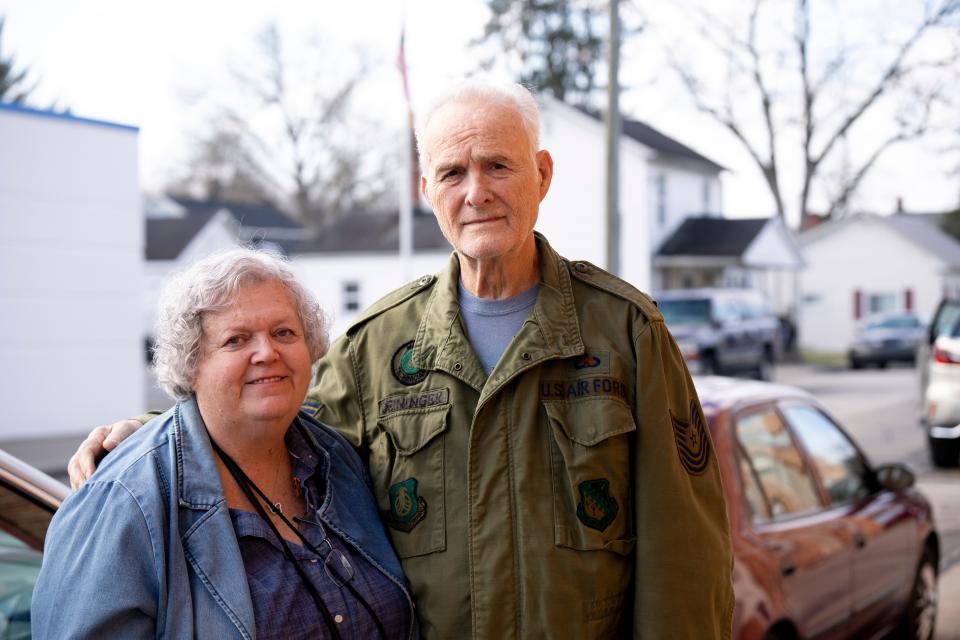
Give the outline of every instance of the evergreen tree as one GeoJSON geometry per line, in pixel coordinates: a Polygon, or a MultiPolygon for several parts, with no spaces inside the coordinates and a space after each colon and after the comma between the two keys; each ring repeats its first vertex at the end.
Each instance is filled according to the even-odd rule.
{"type": "Polygon", "coordinates": [[[959,208],[941,217],[940,226],[943,231],[960,241],[960,208],[959,208]]]}
{"type": "MultiPolygon", "coordinates": [[[[590,0],[487,0],[491,15],[485,27],[484,35],[474,44],[495,46],[498,51],[507,53],[506,63],[519,81],[539,92],[545,92],[572,104],[587,106],[595,90],[597,65],[603,55],[603,41],[600,35],[604,27],[603,15],[597,3],[590,0]]],[[[489,66],[495,62],[492,57],[485,63],[489,66]]]]}
{"type": "Polygon", "coordinates": [[[2,37],[5,18],[0,15],[0,102],[19,104],[25,103],[34,86],[29,83],[27,78],[28,72],[24,69],[17,69],[13,55],[5,56],[3,50],[3,41],[2,37]]]}

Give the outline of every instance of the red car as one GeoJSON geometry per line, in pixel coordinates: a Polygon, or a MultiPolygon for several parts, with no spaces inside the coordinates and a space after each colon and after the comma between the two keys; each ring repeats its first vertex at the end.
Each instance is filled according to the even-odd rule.
{"type": "Polygon", "coordinates": [[[41,554],[48,525],[54,513],[68,493],[67,487],[0,449],[0,639],[30,639],[30,608],[32,592],[41,564],[41,554]]]}
{"type": "Polygon", "coordinates": [[[798,389],[778,385],[707,376],[696,383],[715,446],[724,483],[735,558],[734,583],[736,598],[734,637],[742,640],[814,638],[882,638],[893,632],[897,638],[931,639],[936,620],[939,543],[929,503],[915,488],[913,472],[898,463],[872,467],[855,443],[810,395],[798,389]]]}

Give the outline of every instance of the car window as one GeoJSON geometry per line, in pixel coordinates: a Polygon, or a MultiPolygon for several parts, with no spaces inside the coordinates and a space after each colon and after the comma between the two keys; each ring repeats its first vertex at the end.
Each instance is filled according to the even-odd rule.
{"type": "Polygon", "coordinates": [[[770,506],[761,488],[759,479],[752,466],[748,454],[742,453],[740,461],[740,472],[746,500],[750,509],[752,521],[756,523],[769,521],[772,517],[770,510],[770,506]]]}
{"type": "Polygon", "coordinates": [[[779,415],[772,408],[738,416],[736,426],[737,438],[747,465],[741,465],[741,473],[753,514],[754,522],[761,522],[767,519],[778,519],[819,510],[821,506],[814,479],[806,462],[779,415]],[[764,500],[766,506],[750,495],[751,483],[764,500]]]}
{"type": "Polygon", "coordinates": [[[0,636],[3,640],[26,639],[31,638],[30,611],[32,594],[41,566],[41,554],[4,531],[0,531],[0,636]]]}
{"type": "Polygon", "coordinates": [[[934,322],[933,333],[934,338],[946,335],[953,337],[960,337],[960,303],[946,303],[941,308],[934,322]]]}
{"type": "Polygon", "coordinates": [[[877,328],[900,329],[916,328],[921,326],[919,319],[913,316],[897,316],[888,318],[878,321],[870,326],[877,328]]]}
{"type": "Polygon", "coordinates": [[[708,324],[711,320],[711,305],[708,299],[670,299],[658,301],[658,307],[667,325],[672,326],[688,324],[708,324]]]}
{"type": "Polygon", "coordinates": [[[31,638],[30,621],[30,608],[33,589],[41,566],[41,549],[52,515],[49,509],[39,504],[31,497],[4,483],[0,483],[0,640],[27,639],[31,638]]]}
{"type": "Polygon", "coordinates": [[[868,467],[862,456],[851,442],[825,414],[813,407],[800,405],[782,407],[782,412],[805,447],[829,495],[832,504],[843,504],[863,497],[869,494],[869,486],[867,481],[868,467]]]}
{"type": "Polygon", "coordinates": [[[745,313],[738,302],[732,299],[718,299],[714,305],[715,308],[714,313],[715,319],[721,322],[728,323],[736,322],[744,318],[745,313]]]}

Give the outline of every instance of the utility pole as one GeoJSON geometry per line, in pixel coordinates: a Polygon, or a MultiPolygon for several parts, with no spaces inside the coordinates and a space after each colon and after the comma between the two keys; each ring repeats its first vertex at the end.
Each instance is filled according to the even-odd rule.
{"type": "Polygon", "coordinates": [[[619,201],[619,151],[621,132],[621,121],[619,105],[619,71],[620,25],[618,9],[619,0],[610,0],[610,13],[608,60],[607,107],[605,121],[606,131],[606,266],[608,271],[615,275],[620,274],[620,224],[619,201]]]}

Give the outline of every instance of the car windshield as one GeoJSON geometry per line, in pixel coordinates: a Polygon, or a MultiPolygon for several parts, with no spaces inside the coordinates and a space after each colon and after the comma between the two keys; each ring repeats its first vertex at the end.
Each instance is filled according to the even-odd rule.
{"type": "Polygon", "coordinates": [[[897,329],[916,328],[920,326],[919,320],[914,316],[897,316],[877,320],[869,323],[866,328],[877,329],[897,329]]]}
{"type": "Polygon", "coordinates": [[[708,324],[711,320],[711,304],[709,299],[669,299],[667,300],[658,300],[658,307],[662,314],[667,325],[708,324]]]}

